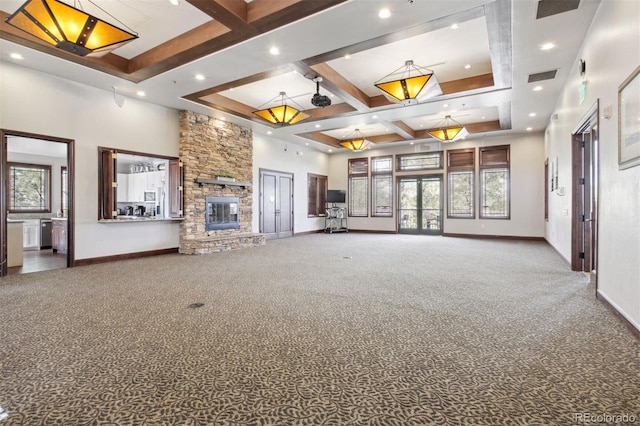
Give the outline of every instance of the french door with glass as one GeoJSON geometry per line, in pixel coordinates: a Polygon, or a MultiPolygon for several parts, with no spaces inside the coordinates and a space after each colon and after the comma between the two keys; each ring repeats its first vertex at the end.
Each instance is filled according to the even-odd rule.
{"type": "Polygon", "coordinates": [[[442,234],[443,200],[443,179],[442,175],[425,175],[427,176],[400,177],[398,180],[398,232],[403,233],[428,234],[442,234]]]}

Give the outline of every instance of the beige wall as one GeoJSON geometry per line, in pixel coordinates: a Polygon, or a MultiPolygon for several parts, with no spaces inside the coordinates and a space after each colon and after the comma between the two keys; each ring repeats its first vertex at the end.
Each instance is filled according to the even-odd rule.
{"type": "MultiPolygon", "coordinates": [[[[571,166],[570,137],[571,133],[597,101],[600,107],[599,134],[599,224],[598,293],[612,304],[640,330],[640,166],[622,170],[618,169],[618,87],[640,64],[640,1],[603,1],[600,5],[588,34],[555,109],[558,119],[550,122],[546,132],[546,155],[550,158],[557,158],[560,166],[559,185],[571,189],[571,166]],[[580,104],[579,88],[584,79],[587,83],[586,99],[580,104]],[[577,69],[578,59],[586,60],[586,75],[581,77],[577,69]],[[611,108],[612,116],[608,119],[602,116],[603,108],[611,108]]],[[[570,218],[562,215],[562,210],[571,208],[571,196],[551,197],[549,222],[546,228],[546,239],[568,260],[571,252],[570,218]]]]}
{"type": "MultiPolygon", "coordinates": [[[[524,237],[544,237],[544,141],[541,134],[525,134],[521,135],[481,137],[446,145],[444,149],[452,149],[496,145],[510,145],[511,166],[511,220],[497,220],[477,219],[477,209],[478,195],[476,191],[476,219],[444,219],[443,229],[445,233],[460,234],[513,236],[524,237]]],[[[368,150],[360,153],[340,153],[330,157],[329,189],[348,189],[347,165],[349,158],[370,157],[385,155],[440,150],[438,142],[393,148],[368,150]]],[[[371,217],[363,218],[349,218],[349,228],[363,230],[388,231],[395,232],[397,203],[394,199],[394,216],[390,218],[371,217]]],[[[433,174],[444,174],[445,170],[433,171],[433,174]]],[[[476,172],[476,189],[478,188],[478,176],[476,172]]],[[[476,151],[476,164],[478,154],[476,151]]]]}
{"type": "Polygon", "coordinates": [[[122,109],[114,103],[112,90],[101,90],[4,62],[0,62],[0,128],[75,140],[75,258],[80,259],[175,247],[178,245],[178,223],[143,223],[109,224],[98,223],[98,147],[103,146],[169,156],[178,156],[178,112],[129,98],[122,109]]]}

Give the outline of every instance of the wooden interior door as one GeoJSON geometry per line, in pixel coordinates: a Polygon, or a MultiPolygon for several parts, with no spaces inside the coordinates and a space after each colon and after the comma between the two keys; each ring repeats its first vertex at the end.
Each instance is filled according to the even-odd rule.
{"type": "Polygon", "coordinates": [[[293,236],[293,175],[289,173],[265,170],[260,170],[260,232],[264,234],[267,239],[277,239],[293,236]]]}
{"type": "Polygon", "coordinates": [[[573,198],[572,219],[572,270],[582,271],[590,274],[593,281],[597,278],[597,234],[598,166],[598,127],[597,104],[586,120],[582,123],[572,135],[572,161],[573,183],[572,194],[573,198]]]}

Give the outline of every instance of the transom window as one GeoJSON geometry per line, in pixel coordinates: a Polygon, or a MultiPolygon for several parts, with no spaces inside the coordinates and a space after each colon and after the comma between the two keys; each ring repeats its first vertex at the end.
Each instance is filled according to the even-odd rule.
{"type": "Polygon", "coordinates": [[[50,197],[51,189],[51,166],[47,165],[42,165],[18,163],[8,163],[9,176],[8,180],[9,188],[7,205],[10,213],[15,213],[38,212],[47,213],[51,212],[51,201],[50,197]]]}
{"type": "Polygon", "coordinates": [[[425,170],[442,169],[442,162],[443,154],[440,150],[440,152],[397,155],[397,171],[412,171],[425,170]]]}

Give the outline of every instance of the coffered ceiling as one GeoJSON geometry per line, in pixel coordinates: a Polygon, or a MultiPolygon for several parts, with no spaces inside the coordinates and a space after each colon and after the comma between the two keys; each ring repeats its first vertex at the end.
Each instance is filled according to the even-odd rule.
{"type": "Polygon", "coordinates": [[[272,137],[326,151],[344,150],[338,143],[357,127],[378,147],[420,142],[437,143],[426,133],[448,114],[467,127],[470,139],[490,135],[544,130],[561,88],[576,61],[580,46],[600,0],[515,0],[179,0],[177,7],[168,0],[76,0],[76,6],[116,25],[129,27],[141,37],[101,58],[77,57],[40,41],[5,23],[4,19],[20,7],[22,0],[0,0],[0,39],[1,59],[90,85],[130,98],[143,91],[144,101],[178,109],[187,109],[232,121],[272,137]],[[408,107],[390,102],[373,84],[409,60],[434,72],[444,94],[408,107]],[[292,126],[275,127],[252,113],[283,91],[311,117],[292,126]],[[331,98],[331,105],[320,109],[310,102],[320,76],[320,94],[331,98]],[[529,83],[529,74],[557,70],[555,78],[529,83]],[[391,15],[383,20],[378,13],[386,7],[391,15]],[[544,43],[554,43],[555,49],[541,50],[544,43]],[[23,59],[11,59],[10,53],[19,53],[23,59]],[[274,46],[280,51],[276,56],[269,52],[274,46]]]}

